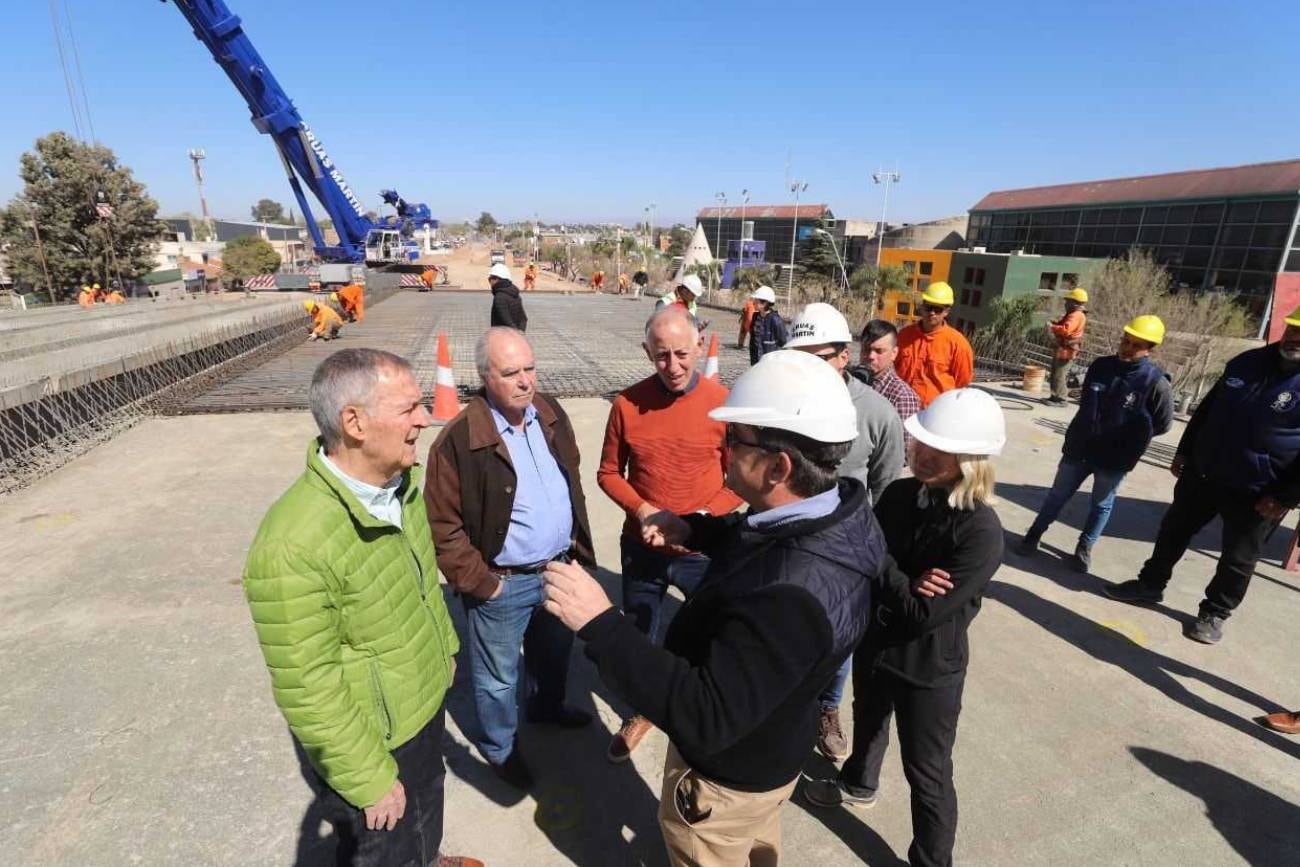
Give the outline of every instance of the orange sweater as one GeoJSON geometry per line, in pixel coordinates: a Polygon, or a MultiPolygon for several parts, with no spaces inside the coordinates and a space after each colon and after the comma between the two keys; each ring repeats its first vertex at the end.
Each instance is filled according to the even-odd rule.
{"type": "Polygon", "coordinates": [[[364,320],[364,287],[354,283],[345,286],[338,290],[340,302],[344,309],[352,312],[358,323],[364,320]]]}
{"type": "Polygon", "coordinates": [[[945,325],[928,334],[915,324],[903,329],[898,336],[899,351],[895,364],[897,375],[916,391],[924,408],[943,392],[967,386],[974,380],[974,357],[972,348],[964,336],[953,327],[945,325]]]}
{"type": "Polygon", "coordinates": [[[1055,358],[1062,360],[1073,360],[1081,346],[1086,323],[1086,316],[1082,310],[1077,309],[1065,314],[1059,321],[1053,322],[1050,328],[1057,341],[1058,347],[1055,358]]]}
{"type": "Polygon", "coordinates": [[[623,534],[640,540],[640,526],[635,513],[646,501],[679,515],[703,510],[718,516],[734,511],[743,501],[723,485],[726,462],[725,424],[709,419],[707,413],[723,404],[729,392],[725,386],[697,374],[694,387],[681,395],[672,395],[654,375],[624,390],[613,402],[608,421],[597,477],[600,488],[627,513],[623,534]]]}

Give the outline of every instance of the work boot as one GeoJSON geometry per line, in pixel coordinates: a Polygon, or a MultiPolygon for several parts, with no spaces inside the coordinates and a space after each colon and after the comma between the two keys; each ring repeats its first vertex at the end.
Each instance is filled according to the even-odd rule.
{"type": "Polygon", "coordinates": [[[1149,586],[1139,579],[1135,579],[1117,584],[1108,584],[1101,589],[1108,598],[1131,604],[1158,604],[1164,599],[1162,590],[1149,586]]]}
{"type": "Polygon", "coordinates": [[[1293,735],[1300,734],[1300,712],[1284,712],[1270,714],[1262,717],[1258,721],[1267,728],[1281,733],[1293,735]]]}
{"type": "Polygon", "coordinates": [[[534,779],[529,768],[516,747],[504,761],[498,764],[489,762],[489,766],[497,777],[511,786],[526,791],[534,785],[534,779]]]}
{"type": "Polygon", "coordinates": [[[822,706],[820,715],[817,748],[825,757],[833,761],[841,760],[848,754],[848,744],[841,727],[838,707],[828,707],[822,706]]]}
{"type": "Polygon", "coordinates": [[[1064,398],[1053,395],[1047,399],[1048,403],[1054,406],[1062,406],[1066,405],[1068,401],[1064,398]]]}
{"type": "Polygon", "coordinates": [[[1086,573],[1089,571],[1091,562],[1090,553],[1090,547],[1085,541],[1080,541],[1077,545],[1073,557],[1073,567],[1078,571],[1086,573]]]}
{"type": "Polygon", "coordinates": [[[1219,615],[1201,613],[1194,622],[1188,625],[1184,631],[1185,636],[1192,640],[1205,644],[1216,644],[1222,637],[1222,629],[1225,619],[1219,615]]]}
{"type": "Polygon", "coordinates": [[[628,761],[632,753],[647,734],[654,730],[654,725],[647,719],[639,715],[634,715],[626,721],[612,739],[607,752],[607,758],[614,763],[622,763],[628,761]]]}
{"type": "Polygon", "coordinates": [[[875,793],[864,795],[855,795],[847,791],[837,779],[809,781],[804,788],[804,797],[810,804],[820,807],[831,807],[844,806],[864,809],[874,807],[877,797],[875,793]]]}
{"type": "Polygon", "coordinates": [[[1035,533],[1031,531],[1025,534],[1015,548],[1015,553],[1020,556],[1025,557],[1030,557],[1035,555],[1039,549],[1041,538],[1041,533],[1035,533]]]}
{"type": "Polygon", "coordinates": [[[444,856],[440,855],[435,863],[435,867],[485,867],[485,864],[481,860],[464,856],[444,856]]]}

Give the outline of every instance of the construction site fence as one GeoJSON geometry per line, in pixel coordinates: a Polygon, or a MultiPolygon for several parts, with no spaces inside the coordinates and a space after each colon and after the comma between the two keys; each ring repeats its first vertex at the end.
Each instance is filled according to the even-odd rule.
{"type": "MultiPolygon", "coordinates": [[[[308,335],[301,306],[287,306],[252,323],[235,324],[198,333],[191,339],[150,348],[110,364],[0,393],[0,495],[16,491],[42,478],[77,457],[149,417],[165,412],[224,380],[304,341],[308,335]]],[[[393,288],[367,293],[367,303],[378,303],[401,289],[393,288]]]]}

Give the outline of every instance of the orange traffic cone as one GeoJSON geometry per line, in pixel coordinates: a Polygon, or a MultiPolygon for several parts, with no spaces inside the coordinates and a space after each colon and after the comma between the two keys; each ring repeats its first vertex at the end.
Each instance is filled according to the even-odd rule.
{"type": "Polygon", "coordinates": [[[719,373],[718,344],[718,337],[716,332],[711,335],[706,361],[705,370],[704,374],[706,378],[718,379],[719,373]]]}
{"type": "Polygon", "coordinates": [[[460,408],[445,332],[440,331],[438,337],[438,361],[435,380],[435,391],[432,413],[434,424],[444,424],[457,416],[460,408]]]}

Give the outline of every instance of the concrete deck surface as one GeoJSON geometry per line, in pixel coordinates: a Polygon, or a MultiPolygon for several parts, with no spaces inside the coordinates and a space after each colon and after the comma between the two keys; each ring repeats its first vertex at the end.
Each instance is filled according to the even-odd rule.
{"type": "MultiPolygon", "coordinates": [[[[238,582],[244,553],[263,511],[300,471],[312,423],[306,413],[171,417],[146,422],[0,504],[0,788],[6,807],[0,829],[3,863],[19,865],[274,865],[331,863],[275,706],[238,582]]],[[[1261,712],[1300,705],[1294,647],[1300,580],[1276,567],[1289,532],[1277,532],[1247,598],[1218,647],[1203,647],[1180,636],[1180,619],[1191,616],[1214,566],[1218,532],[1212,525],[1185,560],[1160,610],[1126,607],[1097,595],[1102,579],[1129,579],[1144,559],[1173,482],[1165,469],[1143,464],[1127,479],[1090,577],[1070,572],[1057,558],[1072,547],[1086,504],[1077,499],[1046,537],[1050,551],[1028,562],[1009,554],[971,631],[973,659],[954,761],[962,808],[956,860],[962,864],[1284,865],[1300,863],[1300,740],[1266,732],[1249,720],[1261,712]]],[[[445,852],[476,855],[491,865],[663,865],[655,813],[665,739],[656,732],[626,767],[610,766],[602,754],[624,708],[595,678],[589,662],[574,652],[570,694],[573,704],[598,710],[601,724],[575,734],[524,729],[521,743],[540,780],[535,794],[523,798],[493,778],[461,732],[472,723],[463,665],[450,707],[445,852]]],[[[817,811],[796,797],[784,812],[786,863],[794,865],[896,864],[910,840],[908,795],[894,747],[887,759],[880,803],[870,812],[817,811]]],[[[1003,525],[1016,534],[1026,527],[1052,478],[1061,438],[1049,425],[1070,415],[1003,392],[1011,443],[998,464],[1003,525]]],[[[608,404],[597,398],[565,401],[578,431],[597,546],[607,585],[616,594],[620,514],[594,485],[594,468],[608,404]]],[[[828,763],[810,757],[808,773],[828,773],[828,763]]]]}

